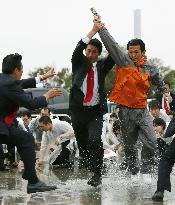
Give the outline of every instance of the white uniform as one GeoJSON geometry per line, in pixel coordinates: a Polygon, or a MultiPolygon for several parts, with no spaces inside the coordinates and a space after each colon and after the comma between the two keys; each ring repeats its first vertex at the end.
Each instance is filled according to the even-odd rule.
{"type": "MultiPolygon", "coordinates": [[[[52,128],[53,129],[46,132],[43,132],[42,140],[41,142],[40,157],[40,161],[43,161],[48,162],[51,154],[51,152],[50,148],[53,146],[55,147],[54,145],[57,138],[59,140],[60,144],[65,141],[67,140],[71,140],[71,142],[74,138],[74,132],[72,127],[68,122],[64,121],[53,121],[52,128]]],[[[59,154],[61,151],[61,145],[58,145],[58,148],[60,148],[60,152],[56,153],[59,154]]]]}

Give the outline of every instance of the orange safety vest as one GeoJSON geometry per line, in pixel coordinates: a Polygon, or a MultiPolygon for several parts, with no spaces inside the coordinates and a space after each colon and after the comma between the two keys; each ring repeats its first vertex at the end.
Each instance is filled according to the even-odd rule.
{"type": "Polygon", "coordinates": [[[150,86],[150,74],[147,72],[143,72],[138,68],[130,67],[122,68],[118,68],[117,66],[116,71],[116,78],[114,86],[111,93],[109,97],[109,100],[116,103],[132,108],[146,108],[147,106],[147,92],[150,86]]]}

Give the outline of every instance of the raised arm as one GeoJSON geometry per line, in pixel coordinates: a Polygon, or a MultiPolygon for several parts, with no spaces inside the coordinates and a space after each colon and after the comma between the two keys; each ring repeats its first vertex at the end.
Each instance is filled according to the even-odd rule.
{"type": "Polygon", "coordinates": [[[34,77],[36,78],[32,77],[34,78],[23,79],[20,81],[21,87],[24,89],[31,88],[35,88],[37,83],[40,83],[42,81],[52,77],[57,74],[55,73],[54,69],[50,69],[49,71],[44,74],[39,76],[40,77],[34,77]]]}
{"type": "Polygon", "coordinates": [[[69,140],[75,137],[73,128],[72,127],[69,123],[64,121],[60,121],[58,125],[61,132],[62,133],[58,136],[57,137],[56,141],[55,142],[56,144],[60,144],[65,141],[69,140]]]}
{"type": "Polygon", "coordinates": [[[76,65],[75,64],[77,63],[80,64],[82,60],[83,61],[85,59],[87,59],[85,55],[84,56],[83,52],[89,42],[98,31],[100,29],[94,25],[93,25],[92,29],[87,33],[86,37],[81,39],[78,43],[73,53],[72,58],[72,64],[76,65]]]}
{"type": "Polygon", "coordinates": [[[124,53],[120,48],[118,44],[110,34],[106,28],[102,28],[99,32],[100,37],[106,49],[109,53],[113,59],[116,65],[120,67],[125,67],[130,66],[135,67],[134,63],[131,61],[127,54],[124,53]]]}
{"type": "Polygon", "coordinates": [[[109,53],[110,55],[113,59],[116,65],[120,67],[125,67],[130,66],[135,67],[134,63],[132,61],[128,56],[128,55],[123,52],[120,48],[118,44],[110,34],[106,28],[105,27],[104,23],[101,23],[101,19],[99,17],[95,16],[94,19],[94,26],[99,33],[101,39],[106,49],[109,53]]]}

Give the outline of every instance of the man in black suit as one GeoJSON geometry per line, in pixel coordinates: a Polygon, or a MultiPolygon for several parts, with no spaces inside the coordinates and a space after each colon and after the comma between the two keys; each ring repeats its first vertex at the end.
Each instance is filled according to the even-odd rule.
{"type": "MultiPolygon", "coordinates": [[[[25,107],[29,109],[35,109],[47,106],[47,100],[57,96],[61,95],[61,91],[54,88],[50,90],[42,96],[33,99],[26,94],[23,89],[26,88],[36,87],[36,79],[32,78],[24,80],[20,80],[23,72],[23,66],[21,62],[22,56],[18,54],[7,55],[3,60],[2,67],[2,72],[0,75],[0,129],[0,143],[5,144],[12,145],[16,146],[22,160],[23,160],[25,169],[22,177],[27,180],[28,180],[27,191],[29,193],[40,191],[44,191],[51,190],[57,188],[54,186],[48,186],[44,183],[39,180],[36,174],[35,165],[35,150],[34,137],[28,132],[24,131],[18,127],[15,123],[16,114],[18,110],[19,106],[25,107]]],[[[41,77],[42,81],[48,77],[55,75],[51,73],[41,77]]]]}
{"type": "Polygon", "coordinates": [[[165,81],[164,80],[165,86],[164,84],[165,89],[164,92],[163,92],[158,89],[156,93],[155,92],[155,97],[160,103],[162,110],[163,108],[168,115],[170,111],[174,113],[173,114],[175,113],[175,93],[171,91],[171,87],[169,82],[165,81]]]}
{"type": "MultiPolygon", "coordinates": [[[[173,140],[166,150],[163,154],[160,160],[158,167],[158,174],[157,189],[152,198],[153,201],[163,201],[165,189],[166,190],[170,192],[171,192],[171,186],[170,175],[173,169],[173,167],[175,163],[175,138],[173,138],[173,140]]],[[[175,131],[174,127],[175,121],[175,116],[172,121],[170,123],[163,137],[166,138],[171,137],[174,135],[175,131]]]]}
{"type": "Polygon", "coordinates": [[[98,60],[99,54],[100,56],[102,50],[102,46],[101,42],[97,39],[91,39],[98,31],[97,27],[94,23],[92,30],[88,33],[86,37],[79,41],[73,53],[72,58],[72,71],[73,75],[72,86],[70,94],[70,109],[72,112],[71,118],[79,150],[80,159],[81,165],[88,167],[94,174],[87,184],[97,187],[101,182],[101,171],[103,163],[103,146],[101,138],[103,122],[103,116],[107,111],[107,99],[104,87],[105,81],[105,77],[109,70],[114,66],[114,62],[110,56],[103,59],[98,60]],[[82,53],[85,49],[85,55],[82,53]]]}

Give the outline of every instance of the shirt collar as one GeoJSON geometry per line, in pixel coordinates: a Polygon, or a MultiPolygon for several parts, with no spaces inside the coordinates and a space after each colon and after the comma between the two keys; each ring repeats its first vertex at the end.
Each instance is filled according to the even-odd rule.
{"type": "Polygon", "coordinates": [[[93,67],[96,67],[97,63],[98,62],[94,62],[93,65],[93,67]]]}

